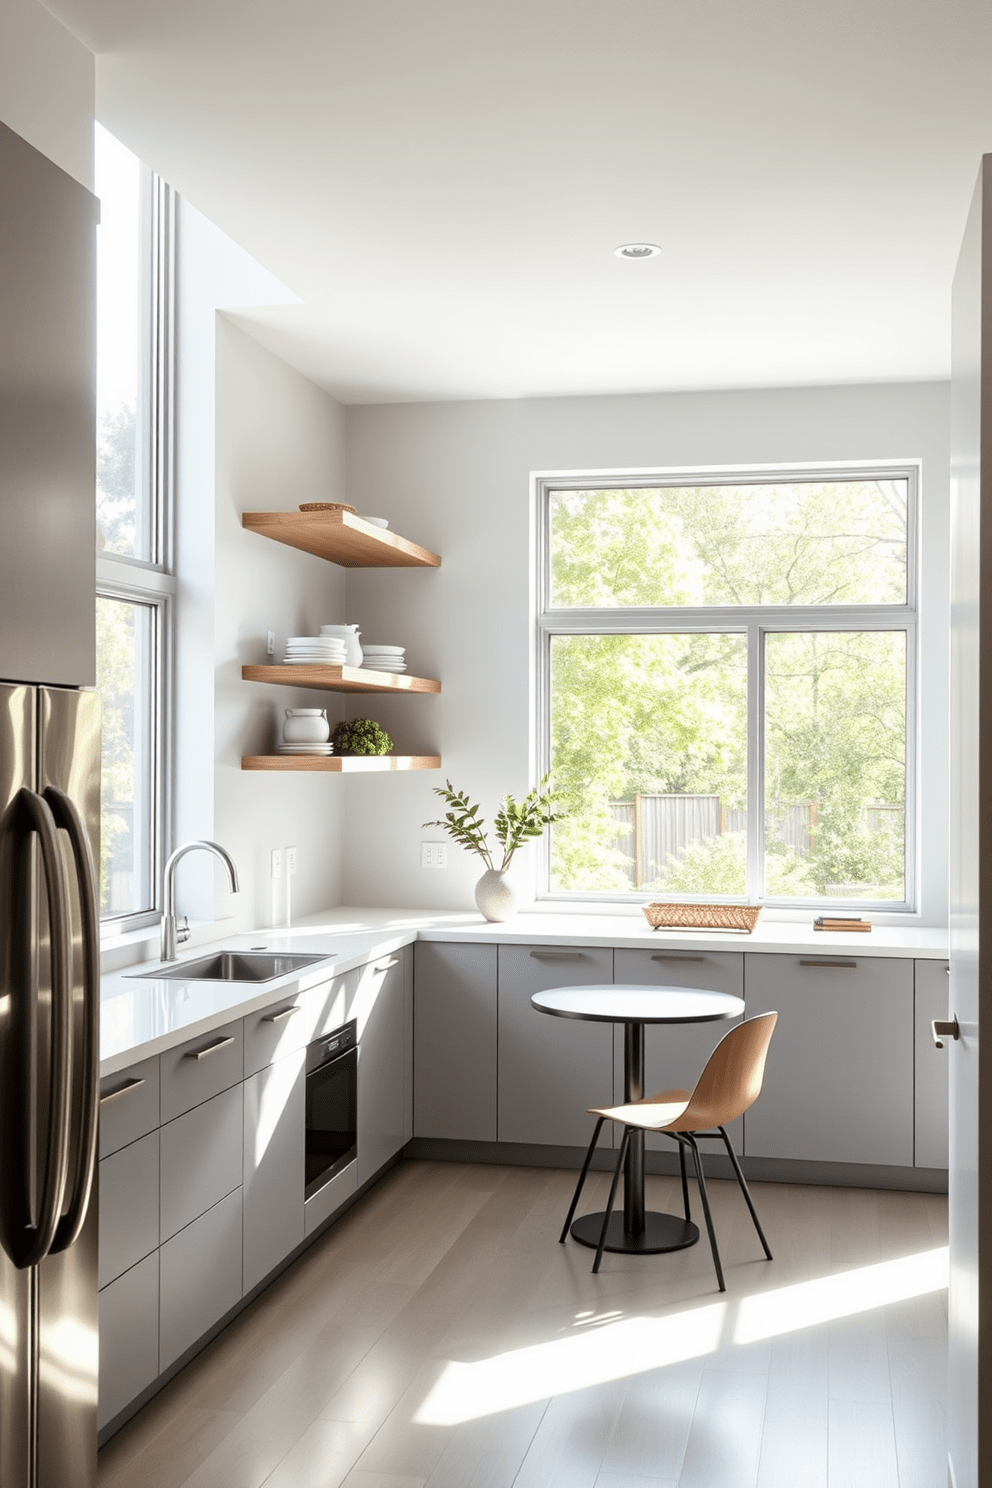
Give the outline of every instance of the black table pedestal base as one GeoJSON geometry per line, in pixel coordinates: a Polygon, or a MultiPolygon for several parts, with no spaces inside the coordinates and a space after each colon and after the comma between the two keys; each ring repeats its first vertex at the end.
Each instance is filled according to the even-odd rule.
{"type": "MultiPolygon", "coordinates": [[[[624,1230],[623,1211],[613,1213],[608,1226],[605,1251],[638,1254],[653,1254],[678,1250],[698,1243],[700,1231],[696,1225],[677,1216],[659,1212],[647,1212],[644,1217],[644,1231],[639,1234],[627,1234],[624,1230]]],[[[571,1236],[579,1243],[594,1249],[598,1248],[603,1221],[603,1211],[585,1215],[574,1221],[570,1229],[571,1236]]]]}

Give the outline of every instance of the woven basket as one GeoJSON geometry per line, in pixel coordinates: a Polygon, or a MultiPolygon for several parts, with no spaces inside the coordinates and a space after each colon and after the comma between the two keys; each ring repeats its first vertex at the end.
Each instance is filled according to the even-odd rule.
{"type": "Polygon", "coordinates": [[[642,906],[644,914],[652,928],[681,928],[738,930],[751,933],[761,913],[761,906],[750,906],[706,904],[652,903],[642,906]]]}
{"type": "Polygon", "coordinates": [[[301,512],[328,511],[333,511],[340,510],[352,513],[356,513],[356,508],[352,505],[344,503],[330,502],[312,502],[298,505],[301,512]]]}

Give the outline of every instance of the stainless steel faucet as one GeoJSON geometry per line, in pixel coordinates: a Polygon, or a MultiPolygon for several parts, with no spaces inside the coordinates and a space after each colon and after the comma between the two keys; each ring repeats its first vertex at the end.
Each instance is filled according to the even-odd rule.
{"type": "Polygon", "coordinates": [[[180,859],[191,851],[202,849],[210,852],[219,858],[226,866],[229,874],[232,893],[239,893],[239,881],[236,867],[229,853],[218,844],[208,840],[195,840],[180,846],[169,857],[164,870],[164,911],[162,920],[161,949],[161,961],[176,961],[177,942],[181,943],[190,937],[188,927],[177,930],[175,911],[175,870],[180,859]]]}

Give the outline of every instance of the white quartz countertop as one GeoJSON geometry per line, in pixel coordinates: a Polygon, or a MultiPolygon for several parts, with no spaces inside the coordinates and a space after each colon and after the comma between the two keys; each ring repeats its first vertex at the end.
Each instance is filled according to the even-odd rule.
{"type": "MultiPolygon", "coordinates": [[[[291,930],[271,929],[222,938],[222,948],[320,954],[328,959],[264,983],[218,982],[155,978],[153,962],[103,975],[101,987],[101,1075],[107,1076],[281,999],[418,940],[496,944],[528,944],[723,951],[947,959],[947,930],[876,926],[870,933],[815,933],[809,922],[760,921],[753,933],[652,930],[642,916],[522,912],[509,922],[492,924],[476,914],[340,907],[305,919],[291,930]]],[[[210,947],[200,944],[182,955],[179,962],[199,959],[210,947]]]]}

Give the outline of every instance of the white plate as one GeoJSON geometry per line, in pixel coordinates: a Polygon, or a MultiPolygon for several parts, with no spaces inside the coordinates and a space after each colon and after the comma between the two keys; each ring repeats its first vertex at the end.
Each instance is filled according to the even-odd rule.
{"type": "Polygon", "coordinates": [[[381,655],[393,655],[399,657],[403,656],[406,648],[401,646],[363,644],[363,652],[381,655]]]}
{"type": "Polygon", "coordinates": [[[329,755],[333,754],[333,746],[316,744],[308,745],[297,745],[279,744],[277,748],[279,753],[290,754],[296,754],[329,755]]]}

